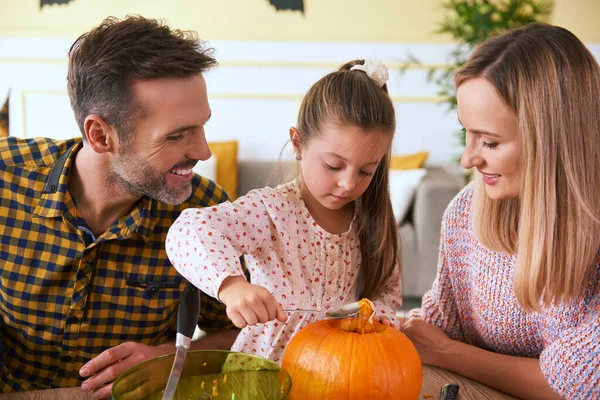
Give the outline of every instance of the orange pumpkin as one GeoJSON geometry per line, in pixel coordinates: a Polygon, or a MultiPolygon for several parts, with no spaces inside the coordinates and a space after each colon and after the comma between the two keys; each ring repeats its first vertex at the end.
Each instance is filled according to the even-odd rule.
{"type": "Polygon", "coordinates": [[[422,383],[422,369],[419,356],[414,346],[406,336],[395,328],[371,322],[372,309],[362,299],[358,318],[324,320],[309,324],[295,335],[285,351],[282,365],[292,378],[292,386],[288,399],[293,400],[327,399],[354,400],[377,399],[414,400],[419,397],[422,383]]]}

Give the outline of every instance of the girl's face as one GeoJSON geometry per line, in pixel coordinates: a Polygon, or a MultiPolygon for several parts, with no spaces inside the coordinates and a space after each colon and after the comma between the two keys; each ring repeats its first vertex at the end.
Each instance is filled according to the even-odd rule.
{"type": "Polygon", "coordinates": [[[304,198],[311,197],[324,207],[331,210],[338,210],[357,199],[366,191],[379,164],[391,144],[391,135],[378,129],[366,131],[355,126],[342,124],[326,124],[316,136],[312,137],[304,146],[295,139],[300,136],[294,128],[290,132],[297,154],[301,156],[301,163],[303,190],[310,193],[302,193],[304,198]]]}
{"type": "Polygon", "coordinates": [[[499,95],[493,85],[487,80],[483,78],[474,78],[468,80],[460,85],[457,92],[458,110],[459,120],[466,132],[466,146],[460,163],[465,169],[476,168],[480,174],[485,185],[487,195],[494,200],[499,200],[518,197],[520,193],[521,177],[521,149],[518,134],[517,118],[515,114],[499,95]]]}

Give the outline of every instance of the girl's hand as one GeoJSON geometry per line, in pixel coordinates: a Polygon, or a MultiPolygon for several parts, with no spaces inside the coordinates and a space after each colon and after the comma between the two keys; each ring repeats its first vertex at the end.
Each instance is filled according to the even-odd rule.
{"type": "Polygon", "coordinates": [[[391,322],[388,317],[384,316],[373,315],[373,321],[376,322],[378,322],[384,325],[391,326],[391,322]]]}
{"type": "Polygon", "coordinates": [[[410,318],[403,323],[402,328],[403,333],[412,341],[418,352],[422,363],[428,365],[439,366],[445,350],[454,342],[448,337],[444,331],[437,327],[430,324],[419,318],[410,318]]]}
{"type": "Polygon", "coordinates": [[[241,329],[248,325],[255,325],[259,323],[264,323],[277,319],[283,323],[288,319],[282,307],[268,290],[263,287],[249,283],[244,277],[238,276],[233,276],[225,279],[222,284],[219,290],[218,297],[226,306],[226,313],[235,326],[241,329]]]}

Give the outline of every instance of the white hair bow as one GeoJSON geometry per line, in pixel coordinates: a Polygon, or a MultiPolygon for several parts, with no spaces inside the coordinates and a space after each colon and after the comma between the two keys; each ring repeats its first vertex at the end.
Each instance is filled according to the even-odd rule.
{"type": "Polygon", "coordinates": [[[389,78],[388,68],[380,60],[374,59],[366,59],[362,65],[356,65],[350,68],[352,70],[360,70],[366,73],[370,77],[374,80],[379,87],[383,87],[386,83],[389,78]]]}

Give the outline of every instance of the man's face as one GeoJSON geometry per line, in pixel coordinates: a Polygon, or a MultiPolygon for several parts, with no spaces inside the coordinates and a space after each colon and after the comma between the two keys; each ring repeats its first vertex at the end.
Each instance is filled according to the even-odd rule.
{"type": "Polygon", "coordinates": [[[210,117],[211,111],[208,102],[206,84],[202,75],[190,78],[164,78],[133,83],[133,95],[139,112],[134,124],[130,139],[120,142],[118,154],[114,161],[111,175],[134,195],[146,195],[168,204],[180,204],[191,196],[192,169],[199,160],[204,161],[211,157],[211,153],[205,137],[204,126],[210,117]]]}

